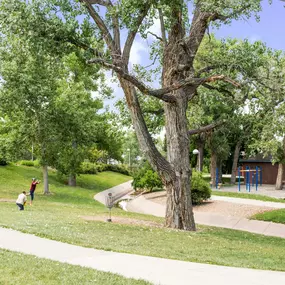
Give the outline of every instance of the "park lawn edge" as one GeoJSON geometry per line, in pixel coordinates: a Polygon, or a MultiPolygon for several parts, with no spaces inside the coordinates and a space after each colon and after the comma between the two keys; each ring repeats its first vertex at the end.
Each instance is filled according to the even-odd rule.
{"type": "Polygon", "coordinates": [[[230,197],[235,198],[239,198],[252,200],[256,200],[270,202],[285,203],[285,199],[277,198],[275,198],[263,195],[255,194],[241,193],[231,192],[227,192],[212,190],[212,195],[217,196],[230,197]]]}
{"type": "MultiPolygon", "coordinates": [[[[110,248],[106,249],[105,247],[101,246],[92,246],[94,247],[87,246],[79,242],[74,242],[64,238],[58,239],[50,235],[34,232],[32,233],[28,231],[24,230],[19,230],[6,226],[1,225],[2,229],[3,228],[9,229],[36,236],[40,238],[43,238],[72,245],[92,249],[107,251],[117,253],[122,253],[138,255],[143,256],[150,256],[150,257],[166,259],[187,262],[193,262],[201,264],[206,264],[219,266],[241,268],[246,268],[250,269],[272,271],[281,272],[285,272],[285,267],[282,269],[276,269],[272,268],[268,269],[257,266],[245,266],[235,265],[225,262],[220,262],[220,263],[209,261],[203,262],[198,259],[175,258],[173,257],[165,256],[162,254],[150,254],[138,253],[133,251],[119,250],[113,250],[110,248]]],[[[219,230],[232,233],[233,232],[237,232],[240,234],[245,234],[249,236],[249,238],[262,238],[270,240],[271,239],[277,241],[283,241],[284,239],[280,237],[268,236],[249,232],[240,230],[230,229],[204,225],[196,224],[198,230],[194,232],[189,231],[188,233],[194,234],[201,230],[206,229],[215,230],[219,230]]],[[[162,227],[163,230],[176,232],[187,233],[187,232],[183,230],[173,229],[162,227]]],[[[145,226],[127,225],[134,228],[150,228],[149,226],[145,226]]],[[[88,223],[101,223],[103,224],[108,222],[98,221],[88,221],[88,223]]],[[[148,222],[150,220],[144,219],[148,222]]],[[[144,216],[143,214],[139,215],[144,216]]],[[[145,215],[146,216],[150,215],[145,215]]]]}
{"type": "Polygon", "coordinates": [[[257,214],[252,216],[251,219],[264,221],[269,222],[271,222],[279,224],[285,224],[285,209],[277,209],[275,210],[269,211],[257,214]]]}
{"type": "Polygon", "coordinates": [[[78,284],[83,284],[118,285],[134,285],[132,284],[141,285],[151,285],[151,283],[141,279],[129,278],[119,274],[104,271],[92,268],[86,266],[76,265],[67,262],[63,262],[37,256],[32,254],[28,254],[17,251],[9,250],[0,248],[0,253],[1,261],[4,261],[0,269],[0,284],[27,284],[27,264],[29,268],[33,268],[33,274],[29,278],[28,284],[42,284],[44,277],[44,284],[55,284],[54,281],[58,284],[74,284],[75,281],[78,284]],[[12,274],[16,272],[18,274],[12,274]]]}

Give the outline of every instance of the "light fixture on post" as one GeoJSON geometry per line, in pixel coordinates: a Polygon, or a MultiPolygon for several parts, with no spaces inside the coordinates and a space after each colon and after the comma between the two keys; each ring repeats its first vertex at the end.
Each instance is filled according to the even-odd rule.
{"type": "Polygon", "coordinates": [[[200,171],[200,164],[201,166],[200,161],[200,156],[199,156],[200,153],[198,149],[194,149],[193,152],[194,155],[198,155],[197,157],[198,161],[198,169],[196,170],[200,171]]]}

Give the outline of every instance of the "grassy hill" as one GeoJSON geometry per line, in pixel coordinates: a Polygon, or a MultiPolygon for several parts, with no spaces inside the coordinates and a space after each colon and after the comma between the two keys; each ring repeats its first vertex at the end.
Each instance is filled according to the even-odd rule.
{"type": "Polygon", "coordinates": [[[0,202],[0,226],[9,228],[64,242],[93,248],[161,257],[174,259],[231,266],[265,269],[285,271],[285,261],[284,257],[285,239],[270,237],[239,231],[212,227],[200,226],[198,232],[187,232],[162,228],[163,219],[150,216],[135,214],[123,211],[117,208],[113,209],[113,215],[118,216],[122,219],[129,218],[136,220],[155,221],[157,226],[139,226],[135,224],[106,223],[101,221],[87,221],[83,216],[96,217],[100,216],[107,217],[107,210],[104,206],[93,200],[93,195],[99,191],[104,190],[117,184],[127,181],[130,177],[110,172],[104,172],[97,175],[82,175],[78,180],[78,187],[74,188],[68,187],[57,180],[54,172],[50,172],[50,188],[53,194],[48,196],[42,195],[42,184],[38,185],[33,206],[26,206],[25,211],[18,211],[14,201],[21,191],[29,189],[31,177],[41,177],[40,169],[12,165],[5,167],[0,167],[0,199],[11,199],[10,202],[0,202]]]}

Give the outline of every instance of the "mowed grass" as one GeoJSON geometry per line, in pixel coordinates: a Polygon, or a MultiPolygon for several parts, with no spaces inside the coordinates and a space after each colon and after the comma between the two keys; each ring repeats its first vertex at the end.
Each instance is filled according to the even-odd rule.
{"type": "Polygon", "coordinates": [[[229,197],[238,198],[242,198],[256,200],[272,202],[285,203],[285,200],[283,199],[274,198],[272,197],[255,194],[240,193],[230,192],[216,191],[212,191],[212,195],[229,197]]]}
{"type": "MultiPolygon", "coordinates": [[[[97,179],[101,179],[101,190],[110,187],[111,173],[102,173],[97,176],[88,176],[88,179],[81,177],[87,188],[71,188],[60,184],[52,174],[51,189],[54,194],[50,196],[39,195],[41,188],[38,189],[33,207],[27,206],[25,211],[18,211],[14,202],[0,203],[0,226],[6,227],[48,238],[82,246],[112,251],[123,252],[189,261],[232,266],[285,271],[285,239],[263,236],[240,231],[201,226],[197,232],[187,232],[162,228],[119,224],[84,220],[81,216],[90,216],[103,215],[107,217],[107,211],[105,207],[93,200],[93,195],[100,190],[96,186],[97,179]]],[[[12,188],[29,182],[29,178],[35,176],[35,170],[39,176],[39,170],[13,166],[6,168],[0,168],[0,198],[14,197],[20,191],[12,188]],[[2,182],[7,170],[13,180],[6,179],[2,182]]],[[[163,219],[126,212],[119,209],[113,209],[113,215],[138,219],[155,221],[162,224],[163,219]]]]}
{"type": "Polygon", "coordinates": [[[0,249],[0,258],[1,262],[0,271],[0,284],[5,285],[15,284],[20,285],[25,284],[34,285],[38,285],[42,284],[47,285],[87,284],[108,285],[143,285],[152,284],[145,281],[125,278],[119,275],[97,271],[97,270],[90,269],[83,267],[61,263],[29,255],[4,250],[0,249]]]}
{"type": "Polygon", "coordinates": [[[266,221],[270,221],[276,223],[280,223],[285,224],[285,209],[277,209],[279,210],[275,210],[258,214],[255,215],[251,218],[253,219],[266,221]]]}

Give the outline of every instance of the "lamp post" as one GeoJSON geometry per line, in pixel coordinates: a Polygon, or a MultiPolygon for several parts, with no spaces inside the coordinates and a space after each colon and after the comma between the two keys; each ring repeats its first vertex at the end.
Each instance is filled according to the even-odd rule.
{"type": "Polygon", "coordinates": [[[130,148],[127,149],[127,150],[129,154],[129,167],[131,167],[131,159],[130,152],[130,148]]]}
{"type": "Polygon", "coordinates": [[[195,149],[193,151],[194,156],[195,155],[199,155],[197,156],[198,162],[198,169],[196,170],[200,171],[200,166],[201,164],[200,157],[199,153],[200,154],[199,150],[195,149]]]}

